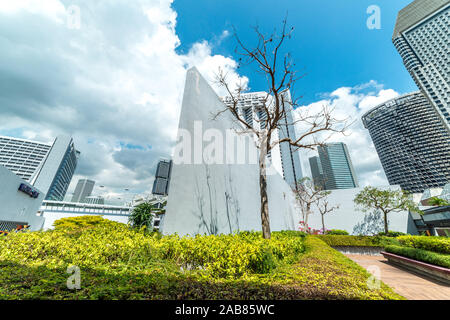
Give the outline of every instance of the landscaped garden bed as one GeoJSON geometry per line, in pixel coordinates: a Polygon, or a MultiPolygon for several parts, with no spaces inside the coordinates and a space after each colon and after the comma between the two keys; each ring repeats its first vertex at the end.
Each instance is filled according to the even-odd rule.
{"type": "Polygon", "coordinates": [[[364,236],[342,235],[318,235],[316,236],[328,244],[328,245],[344,254],[351,254],[374,255],[380,255],[385,245],[392,243],[396,243],[394,239],[390,237],[380,236],[364,236]]]}
{"type": "Polygon", "coordinates": [[[387,245],[385,248],[386,253],[382,254],[391,262],[416,272],[421,273],[439,280],[450,283],[450,239],[445,237],[425,236],[412,236],[401,236],[397,238],[398,244],[394,245],[387,245]]]}
{"type": "Polygon", "coordinates": [[[398,255],[386,252],[382,252],[382,255],[391,263],[407,269],[412,271],[432,278],[443,282],[450,286],[450,268],[440,267],[436,265],[427,263],[417,260],[408,258],[403,255],[398,255]]]}
{"type": "Polygon", "coordinates": [[[0,299],[403,299],[383,283],[377,288],[368,288],[367,281],[371,275],[364,269],[314,236],[306,236],[299,232],[274,232],[270,240],[263,239],[260,233],[244,232],[236,235],[181,237],[147,233],[143,230],[134,230],[123,224],[104,220],[98,222],[72,226],[66,223],[57,225],[55,230],[40,232],[12,233],[0,239],[0,299]],[[81,286],[80,290],[69,290],[66,285],[68,277],[67,268],[73,265],[80,267],[81,286]]]}

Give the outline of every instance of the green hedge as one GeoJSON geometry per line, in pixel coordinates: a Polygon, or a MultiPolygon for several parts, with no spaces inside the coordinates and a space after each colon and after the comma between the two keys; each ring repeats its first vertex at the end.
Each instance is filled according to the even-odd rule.
{"type": "Polygon", "coordinates": [[[324,233],[327,235],[349,235],[349,234],[346,230],[332,229],[330,230],[328,230],[324,233]]]}
{"type": "Polygon", "coordinates": [[[450,238],[445,237],[429,236],[412,236],[402,236],[397,238],[401,245],[413,248],[421,249],[434,252],[446,254],[450,254],[450,238]]]}
{"type": "Polygon", "coordinates": [[[391,245],[385,247],[385,251],[406,257],[424,262],[443,267],[450,268],[450,255],[445,254],[441,254],[434,252],[410,247],[406,247],[391,245]]]}
{"type": "Polygon", "coordinates": [[[318,237],[326,243],[331,246],[360,246],[377,247],[381,247],[383,238],[382,237],[364,236],[340,235],[318,235],[315,237],[318,237]]]}

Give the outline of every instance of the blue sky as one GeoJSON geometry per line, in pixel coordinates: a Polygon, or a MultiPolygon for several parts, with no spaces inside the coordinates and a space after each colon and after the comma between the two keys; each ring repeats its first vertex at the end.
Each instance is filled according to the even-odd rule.
{"type": "MultiPolygon", "coordinates": [[[[404,67],[401,60],[392,43],[391,38],[398,11],[412,1],[408,0],[340,0],[296,1],[280,0],[276,1],[262,0],[258,1],[220,0],[175,0],[172,6],[178,14],[176,32],[182,43],[177,50],[181,53],[186,53],[196,41],[206,40],[213,45],[213,53],[228,56],[234,56],[235,40],[229,37],[220,42],[216,41],[224,30],[231,30],[235,27],[241,39],[248,44],[254,42],[254,33],[251,27],[258,24],[262,31],[268,32],[279,25],[288,11],[288,21],[295,29],[293,36],[286,46],[286,50],[292,53],[295,62],[301,71],[306,72],[307,76],[298,82],[296,93],[302,96],[301,104],[308,104],[318,99],[322,93],[330,92],[340,87],[351,87],[374,80],[401,93],[417,90],[414,83],[404,67]],[[381,29],[368,30],[365,22],[370,15],[365,12],[369,6],[375,4],[381,8],[381,29]]],[[[255,74],[248,67],[239,71],[250,79],[251,90],[264,90],[264,82],[259,75],[255,74]]]]}
{"type": "MultiPolygon", "coordinates": [[[[391,38],[397,12],[412,0],[318,0],[314,1],[184,0],[25,0],[21,1],[0,1],[0,134],[47,142],[62,134],[71,135],[81,155],[69,191],[73,191],[79,178],[93,179],[105,188],[94,189],[95,194],[104,195],[110,202],[137,193],[150,193],[157,163],[162,158],[170,157],[176,137],[187,68],[195,66],[209,81],[220,66],[231,76],[231,82],[248,79],[251,90],[258,91],[266,90],[263,78],[248,67],[236,70],[235,42],[232,37],[221,37],[235,26],[243,42],[251,44],[256,38],[251,27],[258,24],[262,31],[269,32],[280,25],[287,12],[290,25],[295,27],[293,37],[286,45],[300,71],[307,74],[297,85],[295,94],[305,97],[298,103],[313,110],[325,104],[332,106],[341,118],[349,117],[355,121],[348,136],[335,138],[347,144],[361,185],[386,185],[387,181],[370,137],[360,120],[363,113],[380,103],[404,93],[417,90],[392,43],[391,38]],[[381,12],[381,30],[369,30],[365,24],[369,15],[365,12],[370,5],[379,5],[381,12]],[[131,190],[124,195],[124,188],[131,190]]],[[[308,157],[314,154],[301,154],[304,172],[309,172],[308,157]]]]}

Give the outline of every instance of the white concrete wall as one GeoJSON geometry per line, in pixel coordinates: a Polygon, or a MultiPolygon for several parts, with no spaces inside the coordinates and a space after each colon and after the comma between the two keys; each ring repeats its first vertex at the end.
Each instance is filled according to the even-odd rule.
{"type": "Polygon", "coordinates": [[[39,198],[33,198],[18,189],[21,183],[29,184],[9,170],[0,165],[0,220],[3,221],[26,222],[30,225],[30,230],[39,230],[42,226],[44,221],[43,218],[36,215],[39,208],[45,196],[45,194],[39,191],[39,198]]]}
{"type": "MultiPolygon", "coordinates": [[[[199,164],[194,164],[195,150],[192,144],[191,162],[182,164],[174,162],[169,189],[167,208],[162,231],[165,234],[177,233],[181,235],[192,234],[216,234],[247,230],[261,231],[261,226],[258,165],[249,163],[243,164],[206,164],[204,160],[199,164]]],[[[212,128],[217,129],[225,138],[226,130],[236,126],[229,113],[224,113],[216,120],[212,120],[212,116],[225,107],[213,90],[202,77],[194,67],[187,72],[187,76],[179,124],[179,129],[185,129],[189,131],[193,140],[201,141],[204,130],[212,128]],[[201,121],[203,132],[194,130],[194,121],[201,121]]],[[[272,231],[281,230],[295,229],[299,218],[294,209],[295,203],[294,198],[289,186],[275,170],[270,170],[268,180],[269,213],[272,231]]],[[[251,144],[245,151],[246,158],[250,154],[257,152],[255,145],[251,144]]],[[[242,135],[236,138],[241,141],[248,139],[242,135]]],[[[203,142],[204,148],[211,142],[203,142]]],[[[235,157],[237,152],[235,148],[235,157]]]]}
{"type": "MultiPolygon", "coordinates": [[[[353,201],[356,196],[364,188],[355,188],[349,189],[332,190],[329,196],[329,201],[332,206],[339,205],[339,209],[325,215],[325,229],[338,229],[345,230],[351,234],[352,234],[355,226],[364,220],[366,213],[362,212],[354,203],[353,201]]],[[[417,231],[412,225],[407,211],[401,211],[388,214],[389,230],[394,231],[398,231],[406,233],[416,233],[417,231]]],[[[309,227],[316,229],[321,229],[322,227],[321,216],[316,207],[312,207],[312,211],[315,212],[309,216],[309,227]]],[[[401,188],[398,186],[385,186],[380,188],[395,190],[401,188]]],[[[385,231],[383,229],[379,231],[385,231]]]]}

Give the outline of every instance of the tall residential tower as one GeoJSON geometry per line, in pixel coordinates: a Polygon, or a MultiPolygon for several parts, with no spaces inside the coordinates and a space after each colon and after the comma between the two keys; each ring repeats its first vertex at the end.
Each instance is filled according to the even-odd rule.
{"type": "Polygon", "coordinates": [[[421,92],[414,92],[393,99],[379,105],[366,113],[362,118],[364,125],[368,129],[390,185],[399,185],[405,190],[412,192],[423,192],[426,188],[441,187],[450,181],[450,135],[441,122],[439,117],[428,101],[421,92]]]}
{"type": "Polygon", "coordinates": [[[435,111],[437,112],[444,126],[450,131],[450,38],[449,34],[450,18],[450,0],[416,0],[399,11],[393,35],[392,40],[403,60],[405,66],[422,92],[430,102],[435,111]]]}

